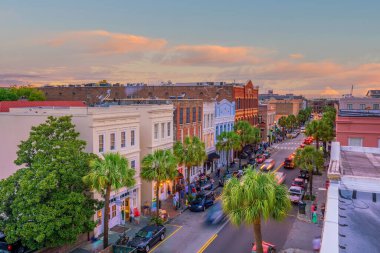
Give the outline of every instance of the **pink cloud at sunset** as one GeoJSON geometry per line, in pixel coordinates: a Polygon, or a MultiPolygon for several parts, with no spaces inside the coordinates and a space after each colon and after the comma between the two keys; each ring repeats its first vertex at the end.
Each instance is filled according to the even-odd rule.
{"type": "Polygon", "coordinates": [[[303,59],[304,57],[304,55],[303,54],[295,53],[294,54],[290,54],[289,57],[292,59],[303,59]]]}
{"type": "Polygon", "coordinates": [[[339,92],[337,90],[333,89],[329,86],[327,86],[321,93],[321,95],[326,96],[335,96],[339,95],[339,92]]]}
{"type": "Polygon", "coordinates": [[[166,40],[162,39],[154,39],[146,37],[128,34],[118,33],[113,33],[102,30],[96,30],[92,31],[77,31],[64,33],[51,40],[49,40],[47,44],[53,47],[61,47],[67,45],[89,53],[98,54],[116,54],[131,53],[155,50],[159,50],[167,44],[166,40]]]}

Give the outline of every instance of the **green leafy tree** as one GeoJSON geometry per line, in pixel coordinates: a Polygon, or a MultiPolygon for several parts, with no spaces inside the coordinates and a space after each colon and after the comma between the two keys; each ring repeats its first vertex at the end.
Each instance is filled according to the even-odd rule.
{"type": "Polygon", "coordinates": [[[281,117],[280,117],[278,121],[278,125],[282,128],[282,135],[284,139],[285,137],[285,130],[287,129],[285,129],[287,126],[287,117],[283,116],[281,117]]]}
{"type": "Polygon", "coordinates": [[[286,118],[286,127],[292,131],[293,131],[293,130],[296,125],[297,121],[296,117],[292,114],[290,115],[286,118]]]}
{"type": "Polygon", "coordinates": [[[307,146],[303,149],[298,149],[295,156],[294,161],[296,166],[303,170],[304,170],[308,171],[310,180],[309,185],[310,200],[312,198],[313,173],[314,171],[319,172],[319,169],[323,169],[324,160],[323,157],[322,153],[318,150],[311,146],[307,146]]]}
{"type": "Polygon", "coordinates": [[[90,162],[91,171],[87,175],[82,178],[84,183],[100,193],[104,196],[104,213],[103,217],[104,221],[104,235],[103,246],[105,249],[108,245],[109,227],[109,209],[110,195],[113,190],[117,190],[123,187],[131,187],[135,185],[135,170],[129,167],[128,159],[118,153],[105,153],[103,159],[98,157],[94,159],[90,162]]]}
{"type": "Polygon", "coordinates": [[[33,127],[27,140],[21,142],[15,163],[24,167],[8,178],[0,181],[0,228],[7,236],[7,241],[11,243],[21,239],[23,245],[31,249],[38,249],[46,247],[56,247],[75,242],[80,234],[91,231],[94,227],[93,216],[97,207],[97,202],[91,199],[87,193],[89,189],[82,183],[82,177],[88,173],[91,156],[84,152],[85,142],[78,139],[79,133],[75,131],[74,126],[71,121],[71,117],[66,116],[57,118],[49,117],[45,123],[33,127]]]}
{"type": "MultiPolygon", "coordinates": [[[[260,140],[260,131],[255,130],[258,128],[251,127],[253,126],[247,121],[238,121],[234,126],[235,133],[238,134],[240,139],[240,144],[239,148],[234,150],[241,151],[248,144],[254,143],[257,144],[260,140]]],[[[241,164],[241,157],[239,154],[239,168],[241,164]]]]}
{"type": "Polygon", "coordinates": [[[159,187],[161,182],[168,180],[174,180],[177,174],[177,159],[170,150],[156,150],[153,154],[149,154],[144,157],[142,161],[141,168],[141,178],[148,181],[156,183],[155,196],[156,194],[156,216],[159,217],[159,187]]]}
{"type": "Polygon", "coordinates": [[[12,91],[11,89],[7,88],[0,88],[0,101],[14,101],[19,99],[17,98],[19,98],[17,94],[12,91]]]}
{"type": "Polygon", "coordinates": [[[43,92],[35,88],[27,87],[20,87],[16,88],[12,88],[11,90],[17,95],[19,99],[22,98],[27,99],[30,101],[41,101],[46,100],[46,98],[43,92]]]}
{"type": "Polygon", "coordinates": [[[311,136],[315,139],[316,143],[316,147],[318,151],[319,149],[319,142],[321,137],[320,134],[320,121],[318,120],[314,120],[308,124],[307,125],[305,131],[305,132],[307,136],[311,136]]]}
{"type": "Polygon", "coordinates": [[[278,184],[273,173],[266,173],[258,172],[252,169],[248,169],[240,181],[234,177],[227,182],[223,189],[222,196],[222,201],[223,209],[229,217],[231,222],[236,225],[246,224],[251,225],[253,224],[256,247],[258,253],[263,253],[262,243],[261,222],[263,220],[273,219],[278,221],[283,220],[291,209],[291,204],[289,198],[287,189],[282,185],[278,184]]]}
{"type": "Polygon", "coordinates": [[[327,142],[329,142],[333,140],[334,138],[334,134],[333,125],[331,124],[331,120],[327,118],[322,118],[319,123],[319,134],[320,138],[323,143],[323,150],[326,155],[327,149],[327,142]]]}
{"type": "Polygon", "coordinates": [[[297,116],[296,118],[297,118],[298,125],[304,125],[307,120],[308,119],[306,110],[300,110],[300,111],[297,116]]]}
{"type": "Polygon", "coordinates": [[[206,158],[205,144],[197,137],[186,137],[183,143],[179,142],[176,142],[173,148],[174,153],[179,163],[184,165],[187,170],[187,183],[190,184],[190,169],[194,166],[198,166],[202,165],[206,158]]]}
{"type": "Polygon", "coordinates": [[[234,132],[222,132],[217,138],[216,149],[219,151],[224,151],[226,152],[227,166],[227,172],[229,168],[229,155],[230,151],[237,149],[239,149],[241,146],[240,142],[241,140],[239,136],[239,135],[234,132]]]}

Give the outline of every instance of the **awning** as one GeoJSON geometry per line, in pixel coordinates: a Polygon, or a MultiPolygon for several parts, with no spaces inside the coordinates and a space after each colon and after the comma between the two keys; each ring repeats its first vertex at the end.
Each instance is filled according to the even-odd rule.
{"type": "Polygon", "coordinates": [[[217,159],[221,158],[220,157],[220,155],[215,152],[211,152],[213,153],[208,154],[208,160],[212,160],[210,161],[217,159]]]}

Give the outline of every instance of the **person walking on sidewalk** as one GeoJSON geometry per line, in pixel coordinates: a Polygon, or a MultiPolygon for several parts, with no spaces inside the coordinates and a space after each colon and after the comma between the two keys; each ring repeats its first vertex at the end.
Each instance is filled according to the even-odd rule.
{"type": "Polygon", "coordinates": [[[323,203],[321,207],[322,219],[324,219],[325,211],[325,203],[323,203]]]}
{"type": "Polygon", "coordinates": [[[177,209],[177,205],[178,199],[176,194],[174,194],[173,199],[173,207],[175,211],[177,209]]]}
{"type": "Polygon", "coordinates": [[[322,237],[318,236],[314,238],[312,242],[313,250],[316,253],[318,253],[320,251],[321,245],[321,238],[322,237]]]}

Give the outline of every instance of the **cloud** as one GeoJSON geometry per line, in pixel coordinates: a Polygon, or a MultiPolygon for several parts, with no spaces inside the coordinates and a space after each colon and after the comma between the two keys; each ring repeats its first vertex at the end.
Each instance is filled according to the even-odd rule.
{"type": "Polygon", "coordinates": [[[337,90],[333,89],[329,86],[327,86],[321,93],[321,95],[326,96],[335,96],[339,95],[339,92],[337,90]]]}
{"type": "Polygon", "coordinates": [[[161,63],[172,65],[219,65],[217,66],[226,65],[234,65],[253,64],[265,61],[265,56],[271,53],[271,50],[249,47],[230,47],[218,45],[179,45],[169,50],[161,59],[161,63]]]}
{"type": "Polygon", "coordinates": [[[289,58],[294,59],[303,59],[304,57],[304,55],[303,54],[295,53],[293,54],[289,54],[289,58]]]}
{"type": "Polygon", "coordinates": [[[65,46],[75,50],[93,54],[122,54],[161,50],[167,43],[167,41],[163,39],[156,39],[129,34],[119,33],[114,33],[103,30],[95,30],[91,31],[80,31],[64,33],[51,40],[46,43],[52,47],[61,47],[65,46]]]}

